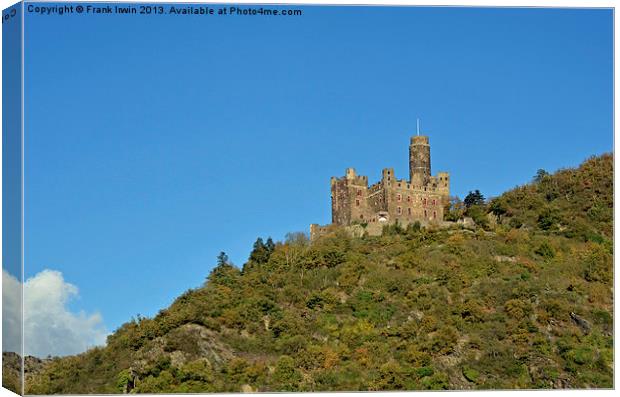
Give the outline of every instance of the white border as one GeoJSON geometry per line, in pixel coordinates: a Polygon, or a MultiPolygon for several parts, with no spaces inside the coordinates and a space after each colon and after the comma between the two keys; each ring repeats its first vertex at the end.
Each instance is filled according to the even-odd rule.
{"type": "MultiPolygon", "coordinates": [[[[207,0],[199,3],[212,4],[266,4],[343,5],[397,5],[454,6],[509,7],[551,7],[574,8],[616,8],[617,1],[599,0],[582,1],[576,0],[542,0],[538,1],[526,0],[517,1],[509,0],[473,0],[467,1],[457,0],[449,1],[427,0],[420,1],[402,0],[310,0],[303,1],[295,0],[284,1],[280,0],[243,0],[238,2],[214,1],[207,0]]],[[[543,393],[547,396],[561,395],[565,397],[590,393],[600,396],[611,396],[616,394],[611,390],[543,390],[539,391],[468,391],[467,394],[472,396],[497,395],[523,396],[527,393],[543,393]]],[[[617,82],[615,78],[617,70],[616,53],[616,48],[618,41],[618,33],[615,27],[615,15],[614,17],[614,131],[617,131],[615,115],[618,109],[615,94],[617,90],[617,82]]],[[[198,3],[198,1],[184,1],[178,0],[156,1],[135,1],[126,3],[198,3]]],[[[423,392],[377,392],[372,394],[382,397],[395,394],[404,395],[415,395],[423,392]]],[[[618,385],[619,377],[616,364],[618,359],[617,349],[614,349],[614,386],[618,385]]],[[[361,393],[313,393],[313,395],[329,396],[334,395],[345,397],[353,397],[361,393]]],[[[265,393],[260,396],[294,396],[296,393],[265,393]]],[[[16,3],[16,1],[0,0],[1,9],[4,9],[16,3]]],[[[614,199],[614,247],[618,246],[618,237],[615,233],[616,216],[614,199]]],[[[0,187],[2,180],[2,144],[0,139],[0,187]]],[[[614,330],[619,330],[617,311],[614,306],[614,330]]],[[[0,397],[16,395],[5,389],[0,389],[0,397]]],[[[614,174],[614,197],[618,196],[619,188],[614,174]]],[[[614,287],[617,276],[616,255],[614,255],[614,287]]],[[[22,68],[22,128],[23,124],[23,66],[22,68]]],[[[618,141],[614,139],[614,155],[617,151],[618,141]]],[[[0,50],[0,77],[2,72],[1,51],[0,50]]],[[[23,30],[24,22],[22,18],[22,46],[23,44],[23,30]]],[[[2,110],[2,101],[0,97],[0,118],[2,110]]],[[[57,2],[77,3],[71,1],[61,0],[57,2]]],[[[32,0],[29,2],[46,2],[42,0],[32,0]]],[[[2,40],[2,33],[0,28],[0,44],[2,40]]],[[[614,332],[614,347],[616,346],[615,342],[616,332],[614,332]]],[[[2,197],[0,192],[0,209],[1,207],[2,197]]],[[[0,229],[0,242],[3,233],[0,229]]],[[[0,226],[2,221],[2,216],[0,212],[0,226]]],[[[615,156],[614,158],[614,173],[615,175],[615,156]]],[[[160,394],[157,396],[173,396],[160,394]]],[[[99,1],[89,1],[94,4],[99,1]]],[[[0,258],[2,251],[0,243],[0,258]]],[[[22,63],[24,54],[22,50],[22,63]]],[[[464,393],[454,391],[451,393],[464,393]]]]}

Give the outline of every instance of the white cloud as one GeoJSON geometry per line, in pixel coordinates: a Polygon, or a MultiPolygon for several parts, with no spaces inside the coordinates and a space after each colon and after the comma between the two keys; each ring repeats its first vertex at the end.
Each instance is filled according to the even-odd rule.
{"type": "MultiPolygon", "coordinates": [[[[65,282],[62,273],[52,270],[45,270],[26,280],[24,287],[24,344],[25,354],[43,357],[48,355],[57,356],[80,353],[91,347],[104,344],[108,333],[103,324],[100,313],[88,314],[82,311],[75,313],[70,311],[67,305],[70,300],[78,295],[78,289],[75,285],[65,282]]],[[[19,305],[19,301],[15,302],[15,298],[19,292],[19,281],[3,270],[3,289],[9,287],[9,291],[3,293],[3,300],[9,298],[9,302],[19,305]]],[[[14,328],[19,325],[19,310],[4,309],[3,328],[8,326],[14,328]]],[[[15,346],[19,341],[19,333],[3,331],[3,337],[8,337],[2,350],[8,351],[7,346],[15,346]]]]}
{"type": "Polygon", "coordinates": [[[21,352],[21,286],[17,278],[11,275],[3,269],[2,274],[2,351],[21,352]]]}

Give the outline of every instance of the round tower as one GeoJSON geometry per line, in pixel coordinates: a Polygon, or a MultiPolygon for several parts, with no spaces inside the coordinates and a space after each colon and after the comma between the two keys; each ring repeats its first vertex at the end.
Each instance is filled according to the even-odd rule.
{"type": "Polygon", "coordinates": [[[409,151],[410,180],[411,184],[418,186],[422,186],[427,184],[431,175],[431,168],[430,149],[429,138],[426,136],[412,136],[409,151]]]}

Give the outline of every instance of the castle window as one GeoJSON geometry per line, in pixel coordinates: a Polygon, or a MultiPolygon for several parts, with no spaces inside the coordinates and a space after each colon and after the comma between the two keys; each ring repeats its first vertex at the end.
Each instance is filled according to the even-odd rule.
{"type": "Polygon", "coordinates": [[[401,183],[398,183],[398,187],[401,187],[401,183]]]}
{"type": "Polygon", "coordinates": [[[397,199],[400,203],[402,196],[401,198],[401,194],[397,194],[397,199]]]}
{"type": "Polygon", "coordinates": [[[424,217],[427,218],[427,210],[424,210],[424,217]]]}
{"type": "Polygon", "coordinates": [[[397,211],[399,215],[402,214],[402,209],[399,205],[399,207],[397,207],[397,211]]]}
{"type": "Polygon", "coordinates": [[[357,191],[357,196],[361,196],[362,195],[362,191],[360,190],[357,191]]]}
{"type": "Polygon", "coordinates": [[[356,200],[356,206],[359,206],[360,205],[360,201],[358,200],[356,200]]]}
{"type": "Polygon", "coordinates": [[[407,202],[411,202],[411,197],[409,196],[407,196],[407,202]]]}
{"type": "Polygon", "coordinates": [[[436,205],[436,201],[434,198],[432,201],[433,206],[434,205],[436,205]]]}
{"type": "Polygon", "coordinates": [[[433,211],[433,218],[436,219],[437,218],[437,214],[436,211],[433,211]]]}
{"type": "Polygon", "coordinates": [[[427,200],[425,197],[423,200],[423,205],[427,205],[427,200]]]}
{"type": "Polygon", "coordinates": [[[408,215],[411,215],[412,213],[412,212],[411,208],[408,208],[408,215]]]}
{"type": "Polygon", "coordinates": [[[362,219],[363,221],[364,217],[363,214],[360,214],[360,219],[362,219]]]}

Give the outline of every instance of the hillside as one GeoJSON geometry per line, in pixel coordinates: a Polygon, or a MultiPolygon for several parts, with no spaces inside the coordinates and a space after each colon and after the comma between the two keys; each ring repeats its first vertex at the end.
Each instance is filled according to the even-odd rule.
{"type": "Polygon", "coordinates": [[[472,231],[455,226],[449,229],[391,228],[380,237],[351,238],[340,231],[311,243],[299,233],[273,245],[257,242],[250,260],[240,269],[228,263],[223,255],[203,286],[188,291],[153,318],[133,318],[109,337],[106,347],[93,349],[81,355],[52,359],[25,385],[28,394],[280,391],[559,388],[613,387],[613,267],[613,157],[609,154],[587,160],[579,168],[563,170],[551,175],[540,172],[535,182],[515,188],[477,209],[486,214],[472,231]]]}

